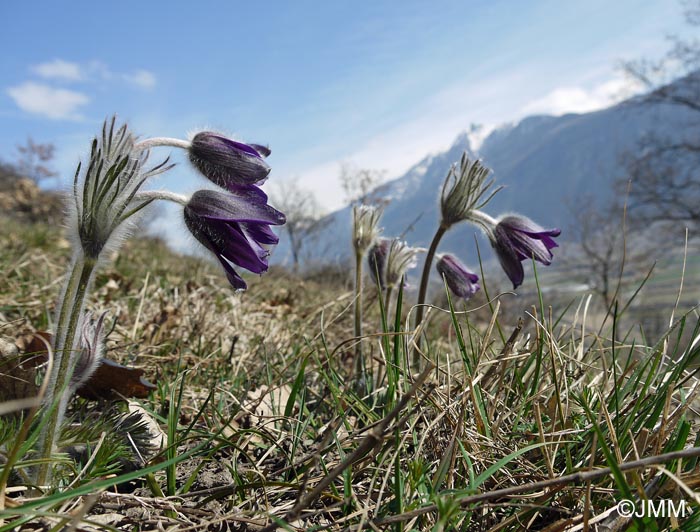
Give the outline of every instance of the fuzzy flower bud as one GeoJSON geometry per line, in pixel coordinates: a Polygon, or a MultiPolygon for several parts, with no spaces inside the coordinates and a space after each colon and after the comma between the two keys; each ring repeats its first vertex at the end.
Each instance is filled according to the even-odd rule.
{"type": "Polygon", "coordinates": [[[397,286],[408,270],[416,266],[418,253],[425,252],[423,248],[410,247],[405,241],[395,238],[391,243],[388,254],[386,266],[386,285],[389,287],[397,286]]]}
{"type": "Polygon", "coordinates": [[[468,270],[466,266],[453,255],[449,254],[445,254],[439,257],[436,266],[437,271],[444,279],[449,289],[458,297],[468,300],[481,288],[478,282],[478,276],[474,273],[468,270]]]}
{"type": "Polygon", "coordinates": [[[73,197],[74,201],[71,205],[72,220],[71,225],[75,229],[76,239],[86,257],[93,260],[98,259],[102,251],[115,238],[125,221],[151,202],[132,202],[141,187],[149,177],[169,170],[174,165],[168,165],[167,160],[147,170],[143,168],[148,158],[148,151],[137,147],[133,136],[124,124],[115,132],[115,117],[109,123],[105,120],[101,137],[96,137],[92,143],[89,163],[86,168],[79,164],[75,174],[73,189],[73,197]],[[82,186],[79,186],[79,177],[83,174],[82,186]]]}
{"type": "Polygon", "coordinates": [[[200,132],[193,137],[189,149],[189,158],[192,164],[206,177],[217,185],[232,192],[254,185],[258,185],[265,181],[270,171],[269,165],[263,159],[270,154],[269,148],[259,145],[238,142],[213,132],[200,132]]]}
{"type": "Polygon", "coordinates": [[[461,221],[469,219],[472,211],[484,207],[501,188],[496,188],[491,194],[483,198],[493,184],[493,179],[487,180],[490,170],[482,165],[481,161],[470,159],[466,152],[462,156],[458,170],[456,166],[452,166],[443,185],[441,196],[441,207],[442,225],[447,228],[461,221]]]}
{"type": "Polygon", "coordinates": [[[381,214],[381,210],[375,206],[361,205],[355,205],[352,212],[353,220],[352,234],[354,251],[359,254],[363,254],[377,239],[380,231],[378,224],[381,214]]]}
{"type": "Polygon", "coordinates": [[[425,251],[423,248],[416,248],[408,246],[407,243],[397,238],[392,239],[380,238],[370,249],[368,256],[368,264],[371,276],[374,282],[379,284],[381,289],[391,288],[398,285],[408,269],[414,268],[417,263],[416,257],[418,253],[425,251]]]}

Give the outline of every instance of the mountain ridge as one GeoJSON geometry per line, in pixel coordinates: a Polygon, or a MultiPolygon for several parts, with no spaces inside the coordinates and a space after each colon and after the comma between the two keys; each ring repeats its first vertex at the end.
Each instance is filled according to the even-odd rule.
{"type": "MultiPolygon", "coordinates": [[[[680,107],[662,103],[638,105],[634,98],[607,108],[587,113],[570,113],[559,116],[543,115],[528,116],[514,124],[506,124],[492,131],[484,140],[478,150],[472,150],[467,131],[460,132],[447,150],[423,157],[403,175],[378,186],[375,196],[389,198],[381,223],[386,236],[403,236],[412,245],[427,248],[439,222],[439,195],[444,180],[451,165],[458,162],[464,151],[481,159],[486,166],[492,169],[496,184],[505,186],[485,209],[492,217],[508,212],[517,212],[529,217],[543,226],[565,228],[569,225],[570,208],[583,200],[610,200],[615,192],[612,184],[625,174],[624,157],[636,149],[648,133],[653,132],[672,137],[684,117],[680,107]]],[[[304,251],[313,262],[342,262],[350,256],[351,207],[347,206],[326,216],[322,222],[323,232],[304,251]]],[[[454,253],[469,262],[474,263],[473,234],[480,232],[471,226],[462,225],[454,228],[446,236],[441,247],[454,253]],[[465,240],[465,227],[469,227],[469,238],[465,240]]],[[[283,233],[278,251],[274,255],[274,262],[289,261],[288,247],[283,233]]],[[[566,243],[567,237],[565,232],[560,239],[560,244],[566,243]]]]}

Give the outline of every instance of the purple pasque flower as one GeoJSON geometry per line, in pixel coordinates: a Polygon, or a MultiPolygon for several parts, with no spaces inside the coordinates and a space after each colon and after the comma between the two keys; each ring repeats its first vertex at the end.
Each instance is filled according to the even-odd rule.
{"type": "Polygon", "coordinates": [[[534,259],[546,265],[550,264],[553,257],[551,250],[559,245],[553,240],[562,232],[558,229],[545,229],[526,217],[519,215],[508,215],[502,217],[494,227],[490,236],[491,243],[496,252],[502,267],[513,284],[514,289],[522,284],[524,277],[523,260],[534,259]]]}
{"type": "Polygon", "coordinates": [[[267,258],[270,252],[266,246],[277,244],[279,240],[269,227],[286,223],[285,215],[267,204],[267,195],[256,186],[238,191],[235,195],[212,190],[202,190],[194,193],[184,208],[184,218],[187,226],[197,240],[214,253],[222,265],[230,283],[236,290],[245,290],[247,285],[234,269],[232,264],[256,273],[262,273],[268,270],[267,258]]]}
{"type": "Polygon", "coordinates": [[[449,289],[457,296],[466,300],[471,298],[480,288],[478,281],[478,276],[474,273],[467,269],[467,267],[453,255],[449,254],[443,254],[437,259],[436,268],[439,273],[444,279],[449,289]]]}
{"type": "Polygon", "coordinates": [[[209,131],[197,133],[192,140],[189,149],[189,158],[192,164],[206,177],[219,186],[232,192],[236,192],[264,182],[270,171],[270,167],[264,160],[270,153],[270,149],[264,146],[239,142],[216,133],[209,131]]]}

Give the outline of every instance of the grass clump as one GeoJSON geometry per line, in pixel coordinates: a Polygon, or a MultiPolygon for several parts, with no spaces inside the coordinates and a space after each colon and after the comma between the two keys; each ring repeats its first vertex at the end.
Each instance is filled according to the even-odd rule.
{"type": "Polygon", "coordinates": [[[561,308],[547,305],[535,272],[536,298],[516,311],[509,294],[493,291],[482,267],[481,279],[453,256],[436,253],[443,233],[465,220],[482,228],[514,289],[524,282],[523,261],[551,264],[559,229],[545,229],[519,214],[494,218],[481,210],[493,195],[487,169],[466,156],[449,172],[441,199],[442,220],[427,253],[416,303],[402,279],[418,251],[399,239],[378,239],[378,209],[356,206],[352,239],[356,260],[354,285],[311,276],[304,279],[274,267],[264,281],[242,277],[232,265],[260,274],[268,269],[265,247],[277,242],[269,226],[284,224],[285,216],[267,204],[267,196],[255,187],[267,176],[269,148],[241,143],[211,132],[198,133],[192,141],[156,137],[137,142],[124,126],[114,134],[114,120],[93,143],[90,165],[76,174],[69,244],[56,228],[7,221],[11,231],[1,234],[0,322],[3,401],[0,405],[0,532],[7,530],[443,530],[653,530],[692,525],[697,518],[700,444],[696,415],[700,350],[700,323],[697,314],[670,315],[668,328],[657,342],[646,341],[643,330],[622,329],[631,301],[616,301],[602,318],[590,316],[591,295],[570,301],[561,308]],[[124,239],[123,223],[152,201],[165,199],[181,205],[188,231],[218,259],[231,287],[225,285],[219,270],[195,258],[175,255],[158,239],[124,239]],[[227,192],[207,189],[186,197],[164,191],[138,191],[148,176],[170,169],[165,162],[143,172],[149,150],[162,145],[186,149],[202,174],[227,192]],[[125,390],[89,400],[75,396],[103,364],[103,357],[128,368],[114,369],[100,386],[125,390]],[[433,257],[443,280],[443,305],[430,305],[427,299],[433,257]],[[363,257],[369,256],[375,286],[363,286],[363,257]],[[682,511],[649,512],[650,504],[664,501],[682,511]],[[155,384],[142,383],[142,372],[155,384]]]}
{"type": "MultiPolygon", "coordinates": [[[[35,457],[27,444],[10,463],[0,530],[75,527],[82,529],[258,530],[262,529],[541,530],[558,526],[612,526],[622,518],[613,510],[622,498],[685,501],[687,517],[630,518],[623,525],[641,530],[663,529],[684,523],[692,529],[698,475],[697,385],[698,342],[682,342],[700,334],[696,316],[679,316],[658,343],[651,345],[615,329],[616,315],[602,332],[589,322],[587,297],[559,316],[543,302],[522,313],[522,323],[501,322],[501,298],[491,298],[492,311],[458,310],[455,302],[428,312],[427,341],[420,343],[409,325],[413,309],[402,289],[391,315],[384,314],[382,298],[372,298],[365,317],[366,388],[360,392],[353,382],[352,292],[278,271],[269,272],[266,282],[252,282],[245,298],[224,286],[217,270],[197,260],[173,255],[157,241],[130,240],[113,263],[97,277],[91,304],[106,300],[117,306],[107,341],[107,356],[144,369],[158,388],[148,399],[104,404],[75,399],[62,433],[56,489],[36,497],[23,488],[35,457]],[[420,374],[412,372],[407,360],[416,348],[429,366],[420,374]],[[449,334],[430,334],[439,325],[447,321],[449,334]]],[[[68,255],[55,228],[18,226],[3,235],[3,269],[9,273],[2,282],[3,336],[16,338],[46,326],[60,285],[57,279],[68,255]],[[15,243],[34,230],[50,233],[45,245],[30,249],[15,243]]],[[[7,464],[16,437],[27,417],[2,417],[0,445],[7,464]]]]}

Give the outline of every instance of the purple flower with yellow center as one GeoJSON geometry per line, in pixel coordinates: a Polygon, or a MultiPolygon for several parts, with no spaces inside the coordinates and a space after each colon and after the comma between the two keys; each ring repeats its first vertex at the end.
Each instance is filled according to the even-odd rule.
{"type": "Polygon", "coordinates": [[[270,225],[283,225],[286,220],[284,214],[268,205],[265,193],[256,186],[238,191],[235,195],[211,190],[202,190],[194,193],[185,206],[184,217],[187,226],[197,240],[214,253],[224,269],[231,285],[237,290],[245,290],[248,286],[232,266],[235,265],[255,273],[267,272],[269,251],[266,246],[278,244],[279,238],[270,230],[270,225]]]}
{"type": "Polygon", "coordinates": [[[526,217],[518,215],[509,215],[501,218],[489,234],[492,246],[496,252],[502,267],[513,284],[514,289],[522,284],[524,277],[524,271],[522,261],[532,259],[549,266],[553,257],[551,250],[559,245],[553,239],[561,234],[559,229],[545,229],[526,217]]]}
{"type": "Polygon", "coordinates": [[[194,136],[188,148],[189,158],[192,164],[206,177],[219,186],[232,192],[249,189],[251,186],[258,185],[265,181],[270,171],[270,167],[264,160],[270,153],[269,148],[259,145],[242,143],[213,132],[200,132],[194,136]]]}
{"type": "Polygon", "coordinates": [[[449,254],[443,254],[437,261],[436,268],[439,273],[444,279],[449,289],[458,297],[468,300],[481,288],[478,282],[478,276],[474,273],[467,269],[467,267],[453,255],[449,254]]]}

